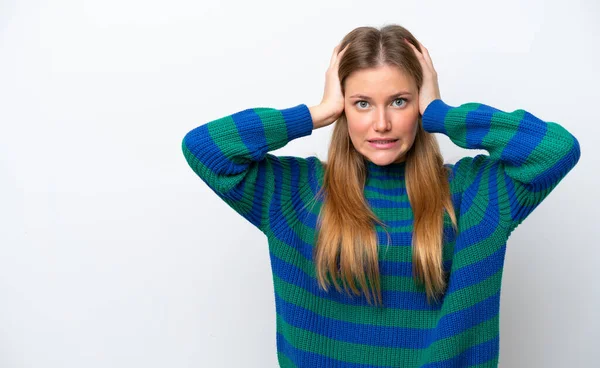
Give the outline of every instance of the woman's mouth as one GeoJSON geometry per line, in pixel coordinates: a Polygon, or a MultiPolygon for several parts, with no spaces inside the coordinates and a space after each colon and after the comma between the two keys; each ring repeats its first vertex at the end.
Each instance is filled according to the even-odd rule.
{"type": "Polygon", "coordinates": [[[370,140],[368,141],[372,147],[380,149],[386,149],[391,148],[395,146],[398,140],[399,139],[392,139],[388,140],[370,140]]]}

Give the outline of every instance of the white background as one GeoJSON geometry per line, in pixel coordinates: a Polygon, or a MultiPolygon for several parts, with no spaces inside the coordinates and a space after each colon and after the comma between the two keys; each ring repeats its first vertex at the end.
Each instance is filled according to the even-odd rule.
{"type": "MultiPolygon", "coordinates": [[[[274,294],[265,236],[220,200],[189,168],[180,149],[183,136],[194,127],[246,108],[262,106],[280,108],[321,102],[325,73],[334,47],[352,28],[396,23],[407,27],[429,50],[438,74],[442,98],[450,106],[477,101],[504,110],[524,109],[545,120],[559,122],[580,140],[581,160],[553,192],[509,238],[501,299],[500,367],[591,367],[597,364],[600,329],[598,192],[599,178],[598,110],[600,5],[597,1],[443,1],[228,1],[204,2],[120,0],[24,1],[1,0],[0,9],[0,367],[276,367],[274,294]]],[[[332,125],[292,142],[274,153],[325,158],[332,125]]],[[[444,135],[437,135],[448,163],[483,152],[458,148],[444,135]]]]}

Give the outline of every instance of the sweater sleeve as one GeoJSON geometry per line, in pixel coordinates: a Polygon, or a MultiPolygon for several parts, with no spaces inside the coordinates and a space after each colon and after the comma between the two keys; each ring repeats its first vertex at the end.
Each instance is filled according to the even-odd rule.
{"type": "Polygon", "coordinates": [[[290,141],[296,138],[312,134],[313,122],[309,109],[304,103],[293,107],[282,109],[262,107],[246,109],[214,120],[197,127],[187,133],[182,142],[183,153],[190,167],[212,190],[233,209],[265,234],[279,219],[283,207],[296,195],[307,180],[306,169],[307,163],[305,158],[290,156],[276,156],[267,152],[283,147],[290,141]]]}
{"type": "Polygon", "coordinates": [[[580,156],[580,148],[578,140],[562,126],[554,122],[546,122],[521,109],[510,112],[505,112],[484,104],[471,102],[456,107],[448,105],[439,98],[429,104],[422,117],[423,127],[426,131],[445,134],[458,146],[468,149],[482,149],[488,151],[489,155],[481,154],[474,157],[463,157],[453,167],[461,188],[463,201],[461,211],[472,206],[479,210],[479,215],[495,225],[504,227],[508,236],[549,194],[576,164],[580,156]]]}

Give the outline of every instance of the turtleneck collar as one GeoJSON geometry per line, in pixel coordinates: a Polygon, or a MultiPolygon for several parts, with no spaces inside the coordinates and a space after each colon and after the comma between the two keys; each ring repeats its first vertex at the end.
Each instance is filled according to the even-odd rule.
{"type": "Polygon", "coordinates": [[[393,178],[403,177],[405,172],[406,160],[398,163],[393,163],[386,165],[380,166],[372,162],[367,159],[365,159],[367,171],[369,176],[375,176],[383,178],[388,177],[395,177],[393,178]]]}

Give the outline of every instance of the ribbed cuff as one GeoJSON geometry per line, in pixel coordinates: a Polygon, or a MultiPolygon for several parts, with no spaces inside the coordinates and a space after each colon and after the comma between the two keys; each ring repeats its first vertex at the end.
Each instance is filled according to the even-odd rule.
{"type": "Polygon", "coordinates": [[[422,117],[422,122],[423,128],[427,131],[431,133],[440,133],[447,134],[445,126],[445,119],[447,114],[449,110],[453,108],[452,106],[448,105],[440,99],[436,99],[431,102],[430,103],[425,110],[422,117]]]}
{"type": "Polygon", "coordinates": [[[291,108],[279,109],[286,123],[288,136],[288,140],[292,140],[304,136],[311,135],[313,130],[313,121],[308,107],[304,104],[300,104],[291,108]]]}

